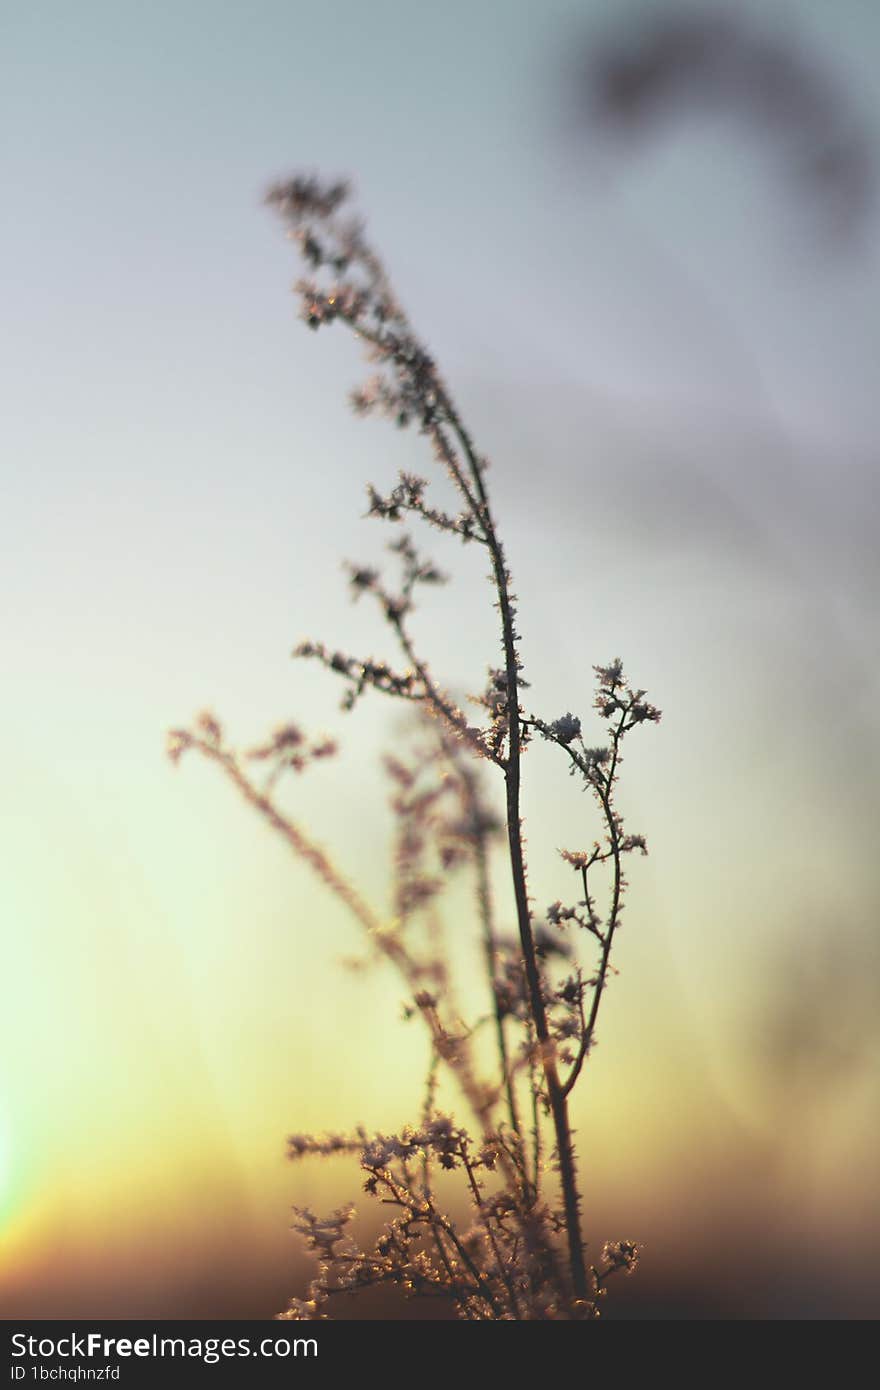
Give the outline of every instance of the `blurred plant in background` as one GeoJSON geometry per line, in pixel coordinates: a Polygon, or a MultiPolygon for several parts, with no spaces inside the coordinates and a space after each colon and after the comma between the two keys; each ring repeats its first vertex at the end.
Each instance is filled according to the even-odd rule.
{"type": "Polygon", "coordinates": [[[649,11],[618,18],[603,38],[589,44],[577,82],[578,101],[591,135],[631,141],[656,140],[671,122],[690,113],[731,121],[757,136],[763,153],[770,153],[793,189],[808,196],[824,225],[847,242],[861,234],[876,202],[876,159],[859,106],[822,55],[794,37],[790,25],[775,27],[762,12],[752,15],[726,4],[710,10],[692,4],[664,3],[649,11]]]}
{"type": "Polygon", "coordinates": [[[407,1016],[422,1018],[430,1040],[430,1065],[419,1117],[396,1134],[297,1134],[288,1139],[291,1159],[351,1152],[359,1161],[366,1191],[395,1212],[371,1249],[361,1249],[349,1233],[353,1206],[323,1218],[298,1209],[296,1225],[320,1263],[305,1299],[294,1298],[282,1318],[324,1317],[332,1296],[389,1284],[417,1297],[445,1300],[467,1319],[586,1318],[597,1316],[608,1278],[639,1263],[639,1247],[629,1240],[607,1242],[598,1258],[588,1258],[569,1100],[589,1060],[624,904],[626,855],[647,852],[644,837],[626,831],[615,798],[624,740],[637,725],[659,721],[660,713],[625,677],[620,659],[596,667],[595,713],[605,726],[604,742],[588,745],[580,716],[569,712],[548,720],[526,708],[515,593],[487,487],[487,469],[436,366],[410,324],[360,224],[341,215],[348,186],[299,177],[270,189],[267,201],[281,213],[313,274],[296,286],[310,328],[343,322],[365,346],[379,371],[351,397],[357,413],[383,412],[401,428],[413,425],[427,444],[455,502],[447,509],[422,477],[403,472],[389,493],[369,488],[369,514],[397,526],[416,519],[485,554],[499,632],[500,664],[490,663],[482,691],[459,704],[418,649],[410,621],[421,591],[446,579],[405,530],[389,546],[400,574],[394,586],[376,567],[349,565],[352,594],[375,602],[394,638],[398,664],[332,650],[317,641],[302,642],[294,654],[323,665],[344,684],[343,708],[350,710],[369,689],[413,705],[421,717],[411,746],[386,758],[396,825],[392,903],[387,913],[375,908],[283,808],[276,794],[279,781],[335,754],[335,743],[311,739],[289,722],[258,746],[240,754],[226,742],[220,723],[211,713],[168,736],[172,760],[193,749],[215,763],[359,921],[372,948],[397,970],[407,986],[407,1016]],[[597,805],[602,838],[559,853],[576,886],[539,913],[530,898],[520,798],[522,758],[536,738],[550,744],[597,805]],[[464,923],[456,906],[456,932],[478,936],[485,973],[485,1014],[466,1023],[459,1012],[440,915],[441,898],[465,874],[474,905],[464,923]],[[498,928],[489,864],[497,853],[507,857],[517,934],[509,939],[498,928]],[[468,1129],[437,1103],[441,1072],[453,1080],[471,1116],[468,1129]],[[470,1205],[466,1224],[448,1214],[446,1173],[461,1179],[470,1205]],[[485,791],[483,764],[504,780],[503,814],[485,791]],[[487,1075],[483,1033],[492,1037],[492,1071],[487,1075]]]}

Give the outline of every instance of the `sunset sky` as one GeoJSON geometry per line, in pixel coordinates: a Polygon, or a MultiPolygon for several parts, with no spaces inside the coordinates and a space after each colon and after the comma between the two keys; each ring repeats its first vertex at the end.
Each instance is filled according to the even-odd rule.
{"type": "MultiPolygon", "coordinates": [[[[373,240],[493,466],[490,481],[518,592],[530,701],[547,718],[591,711],[592,665],[619,655],[665,716],[631,741],[620,788],[623,808],[652,851],[634,865],[625,931],[577,1115],[588,1236],[644,1239],[644,1266],[621,1294],[622,1307],[799,1316],[875,1312],[880,1268],[862,1233],[877,1222],[880,743],[878,400],[880,208],[869,201],[850,235],[830,235],[819,198],[786,182],[782,154],[744,121],[687,109],[641,140],[615,141],[578,100],[586,56],[645,9],[623,0],[330,4],[48,1],[4,18],[2,111],[6,220],[4,479],[0,534],[4,619],[0,891],[0,1316],[269,1316],[301,1288],[305,1270],[289,1226],[291,1203],[338,1206],[359,1188],[355,1165],[286,1166],[283,1137],[293,1129],[399,1128],[420,1105],[426,1055],[393,976],[340,971],[359,944],[353,925],[210,766],[166,761],[165,732],[208,705],[244,747],[285,718],[340,738],[341,757],[302,781],[300,816],[381,906],[391,826],[379,758],[400,736],[396,710],[375,698],[344,717],[330,675],[289,659],[300,637],[383,655],[383,629],[348,599],[341,561],[375,558],[387,536],[364,517],[366,484],[432,468],[423,440],[350,415],[345,396],[366,370],[342,332],[306,333],[289,290],[301,267],[262,196],[271,180],[300,169],[351,176],[373,240]]],[[[880,151],[879,11],[867,0],[771,2],[753,13],[830,75],[867,150],[880,151]]],[[[456,582],[425,604],[418,627],[437,669],[459,693],[478,690],[496,654],[490,595],[478,564],[429,538],[456,582]]],[[[524,808],[537,904],[563,897],[570,886],[554,850],[594,840],[591,811],[545,748],[527,759],[524,808]]]]}

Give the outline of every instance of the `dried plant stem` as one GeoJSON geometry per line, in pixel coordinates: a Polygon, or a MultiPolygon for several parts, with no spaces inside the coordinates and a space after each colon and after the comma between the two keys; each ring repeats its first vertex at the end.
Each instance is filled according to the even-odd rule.
{"type": "Polygon", "coordinates": [[[328,887],[348,908],[385,954],[389,954],[402,969],[406,969],[406,963],[398,946],[382,932],[383,923],[381,919],[337,869],[326,853],[310,839],[295,823],[281,813],[270,797],[259,792],[242,770],[237,760],[229,752],[207,740],[192,740],[206,757],[218,763],[243,796],[287,841],[296,854],[307,862],[328,887]]]}
{"type": "MultiPolygon", "coordinates": [[[[411,988],[418,990],[417,968],[404,946],[387,931],[381,918],[365,901],[339,871],[325,852],[318,846],[288,817],[282,814],[268,795],[260,792],[243,772],[236,757],[215,740],[186,734],[188,745],[198,749],[205,757],[219,765],[238,789],[247,803],[254,807],[287,842],[297,856],[305,860],[324,883],[347,907],[367,933],[378,950],[392,961],[411,988]]],[[[431,1067],[435,1065],[435,1058],[442,1059],[454,1075],[486,1138],[490,1137],[492,1130],[490,1119],[491,1103],[473,1075],[469,1061],[459,1051],[451,1053],[448,1039],[435,1008],[424,1008],[419,1010],[430,1032],[433,1051],[431,1067]]]]}
{"type": "Polygon", "coordinates": [[[481,839],[475,849],[477,877],[477,894],[483,930],[483,939],[487,974],[493,997],[493,1008],[496,1036],[501,1072],[503,1077],[509,1118],[514,1133],[521,1138],[516,1092],[508,1052],[501,1002],[495,988],[497,977],[497,945],[493,924],[486,849],[481,839]]]}
{"type": "MultiPolygon", "coordinates": [[[[610,967],[610,960],[615,933],[620,924],[622,892],[624,885],[621,842],[619,821],[611,801],[611,793],[618,770],[620,758],[620,742],[626,727],[627,712],[624,712],[617,725],[611,732],[611,761],[605,782],[594,781],[593,786],[602,810],[608,834],[609,856],[613,865],[613,878],[611,892],[611,905],[606,928],[604,933],[590,927],[601,943],[599,964],[595,979],[589,1016],[585,1017],[582,1010],[583,1023],[579,1048],[572,1070],[563,1087],[566,1096],[573,1090],[592,1042],[610,967]]],[[[585,905],[589,915],[591,906],[586,866],[581,867],[585,905]]],[[[572,749],[560,744],[577,768],[579,759],[572,749]]]]}
{"type": "Polygon", "coordinates": [[[292,1134],[287,1141],[291,1158],[358,1152],[366,1192],[397,1211],[371,1251],[363,1250],[345,1231],[356,1210],[352,1204],[322,1218],[297,1207],[297,1228],[319,1260],[318,1277],[280,1316],[295,1320],[319,1317],[331,1294],[390,1284],[415,1297],[452,1297],[461,1318],[596,1318],[607,1277],[636,1268],[640,1250],[631,1240],[606,1242],[598,1265],[586,1265],[569,1098],[590,1054],[627,886],[622,856],[648,847],[642,834],[626,833],[613,796],[623,735],[662,716],[624,676],[621,659],[593,668],[599,680],[594,706],[608,723],[609,743],[587,747],[579,715],[569,712],[550,722],[520,707],[523,679],[515,593],[486,485],[487,460],[479,456],[432,358],[416,335],[359,223],[338,218],[348,185],[300,176],[273,186],[266,199],[279,208],[315,277],[296,283],[308,327],[342,321],[363,343],[380,370],[350,396],[357,414],[386,413],[399,427],[416,426],[459,497],[458,513],[426,497],[428,481],[405,471],[387,496],[368,486],[369,515],[394,524],[412,517],[486,550],[502,655],[488,666],[488,685],[466,700],[484,711],[477,727],[417,650],[408,621],[422,588],[447,579],[406,532],[387,546],[401,567],[401,583],[388,587],[380,568],[347,564],[353,599],[368,593],[377,602],[407,665],[399,670],[372,656],[358,657],[306,639],[293,655],[316,660],[344,681],[342,708],[351,711],[367,689],[417,704],[442,732],[411,758],[386,757],[398,827],[394,853],[394,896],[387,918],[372,906],[274,800],[277,780],[335,752],[333,740],[309,741],[296,725],[284,724],[262,745],[241,755],[224,743],[221,726],[208,711],[197,717],[196,730],[172,730],[168,750],[174,763],[191,746],[219,765],[241,793],[352,913],[376,950],[394,964],[410,992],[404,1015],[420,1014],[432,1042],[420,1124],[389,1134],[292,1134]],[[597,798],[606,834],[590,848],[558,850],[583,883],[583,900],[551,903],[541,914],[530,901],[521,797],[522,755],[536,734],[562,748],[573,772],[597,798]],[[448,873],[467,867],[492,1009],[469,1023],[454,1008],[454,974],[436,940],[435,907],[448,873]],[[489,856],[503,827],[517,933],[497,933],[489,856]],[[437,1206],[433,1166],[466,1174],[473,1224],[464,1231],[437,1206]],[[437,1107],[440,1062],[451,1070],[480,1127],[481,1144],[437,1107]],[[483,799],[474,760],[484,758],[504,774],[504,817],[483,799]],[[493,1024],[497,1076],[484,1085],[475,1069],[475,1030],[493,1024]],[[593,865],[611,870],[609,914],[600,917],[587,877],[593,865]],[[598,968],[588,975],[577,953],[579,937],[600,947],[598,968]],[[240,758],[262,761],[268,776],[256,781],[240,758]],[[550,1200],[539,1190],[547,1168],[554,1173],[550,1200]]]}
{"type": "Polygon", "coordinates": [[[469,1161],[464,1146],[461,1147],[461,1156],[473,1197],[475,1207],[481,1219],[488,1240],[491,1246],[500,1278],[508,1294],[514,1317],[519,1318],[519,1304],[515,1289],[490,1222],[486,1220],[481,1193],[472,1165],[469,1161]]]}
{"type": "Polygon", "coordinates": [[[518,732],[511,717],[510,752],[506,774],[508,836],[519,931],[530,1001],[555,1133],[565,1215],[572,1285],[575,1298],[586,1301],[588,1295],[587,1272],[584,1259],[580,1220],[580,1201],[576,1179],[573,1143],[566,1096],[559,1078],[554,1049],[550,1039],[529,914],[519,811],[519,759],[518,732]]]}
{"type": "MultiPolygon", "coordinates": [[[[454,1274],[444,1245],[441,1239],[441,1232],[437,1226],[432,1226],[432,1233],[433,1240],[449,1280],[450,1286],[454,1288],[457,1282],[454,1274]]],[[[457,1304],[461,1311],[465,1320],[474,1320],[470,1308],[465,1300],[456,1299],[457,1304]]]]}
{"type": "Polygon", "coordinates": [[[501,619],[507,690],[508,745],[505,767],[507,832],[518,928],[530,1003],[555,1135],[566,1228],[572,1288],[576,1300],[588,1300],[588,1277],[584,1256],[574,1150],[566,1093],[559,1077],[554,1047],[550,1036],[530,917],[520,807],[521,733],[519,703],[519,666],[516,648],[516,634],[508,572],[502,547],[496,532],[478,460],[471,441],[450,400],[445,396],[442,403],[467,459],[479,504],[477,515],[490,554],[501,619]]]}
{"type": "MultiPolygon", "coordinates": [[[[611,804],[609,790],[613,785],[619,757],[619,743],[624,722],[623,718],[612,736],[612,760],[606,788],[597,788],[597,793],[604,813],[611,849],[613,864],[613,879],[611,908],[604,936],[590,1013],[585,1028],[582,1043],[584,1053],[588,1050],[593,1037],[609,970],[611,952],[614,936],[620,921],[620,909],[623,884],[623,874],[618,821],[611,804]]],[[[583,876],[586,882],[586,870],[583,876]]]]}
{"type": "MultiPolygon", "coordinates": [[[[534,1190],[538,1192],[542,1158],[542,1139],[540,1119],[540,1109],[539,1088],[537,1082],[537,1072],[533,1052],[529,1058],[529,1077],[531,1101],[531,1113],[533,1142],[534,1190]]],[[[530,1024],[529,1029],[529,1040],[533,1041],[533,1030],[530,1024]]]]}

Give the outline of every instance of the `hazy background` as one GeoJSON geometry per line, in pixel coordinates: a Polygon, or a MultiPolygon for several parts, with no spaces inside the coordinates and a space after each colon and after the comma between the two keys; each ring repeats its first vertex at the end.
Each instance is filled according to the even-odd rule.
{"type": "MultiPolygon", "coordinates": [[[[880,146],[880,11],[868,0],[690,8],[612,3],[294,4],[88,3],[8,8],[1,25],[7,405],[0,532],[3,812],[0,875],[0,1309],[8,1316],[266,1316],[301,1289],[306,1272],[288,1225],[291,1202],[338,1206],[359,1186],[354,1165],[287,1167],[283,1139],[291,1129],[400,1126],[420,1104],[423,1040],[403,1025],[394,977],[349,978],[336,963],[358,947],[352,926],[209,767],[163,759],[164,731],[209,703],[243,744],[287,716],[343,738],[343,757],[302,784],[302,817],[381,901],[388,828],[378,757],[394,736],[394,709],[374,699],[345,721],[330,677],[288,659],[302,635],[379,653],[384,635],[348,604],[340,560],[375,555],[382,528],[362,521],[365,482],[430,468],[418,439],[349,417],[344,394],[363,374],[355,348],[338,333],[306,334],[288,290],[300,267],[260,197],[271,179],[300,168],[353,175],[373,237],[494,466],[491,481],[519,593],[532,703],[548,717],[590,710],[591,664],[618,655],[664,711],[663,724],[631,740],[622,804],[653,853],[633,866],[629,915],[577,1119],[588,1236],[644,1240],[644,1265],[607,1310],[615,1316],[863,1316],[877,1314],[878,990],[878,348],[880,243],[874,159],[880,146]]],[[[554,848],[594,838],[586,806],[546,750],[534,750],[524,802],[538,904],[567,893],[554,848]]],[[[462,624],[478,562],[421,619],[439,670],[475,690],[495,652],[486,617],[462,624]]]]}

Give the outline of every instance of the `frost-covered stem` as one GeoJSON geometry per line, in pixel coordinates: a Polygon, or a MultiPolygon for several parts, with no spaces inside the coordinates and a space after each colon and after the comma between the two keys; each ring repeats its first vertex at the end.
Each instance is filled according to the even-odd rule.
{"type": "Polygon", "coordinates": [[[442,1231],[449,1239],[463,1264],[474,1280],[476,1295],[483,1299],[496,1317],[503,1311],[492,1292],[491,1285],[486,1275],[477,1267],[449,1219],[437,1210],[430,1198],[416,1204],[411,1194],[394,1179],[387,1169],[374,1169],[374,1176],[391,1194],[390,1198],[385,1199],[389,1204],[398,1206],[436,1231],[442,1231]]]}
{"type": "MultiPolygon", "coordinates": [[[[541,1167],[542,1151],[542,1140],[540,1122],[539,1099],[539,1090],[537,1082],[537,1071],[533,1057],[529,1059],[529,1071],[531,1098],[534,1171],[534,1192],[538,1194],[541,1167]]],[[[531,1041],[533,1034],[531,1029],[529,1035],[531,1041]]]]}
{"type": "MultiPolygon", "coordinates": [[[[481,921],[488,982],[492,997],[499,1062],[503,1078],[511,1127],[523,1146],[514,1081],[508,1053],[501,1001],[497,990],[498,970],[498,950],[494,927],[487,852],[484,834],[477,833],[474,839],[474,846],[477,880],[477,896],[481,921]]],[[[471,779],[465,773],[462,783],[469,812],[474,821],[478,819],[480,808],[471,779]]]]}
{"type": "MultiPolygon", "coordinates": [[[[440,1056],[435,1049],[432,1053],[426,1081],[425,1095],[422,1111],[422,1121],[424,1128],[429,1124],[436,1096],[440,1056]]],[[[423,1187],[426,1198],[430,1198],[431,1194],[430,1171],[430,1159],[429,1152],[426,1148],[423,1155],[423,1187]]]]}
{"type": "Polygon", "coordinates": [[[607,977],[613,940],[619,922],[621,895],[623,885],[619,827],[611,800],[612,790],[617,770],[619,747],[625,721],[625,714],[612,736],[612,759],[605,787],[597,786],[597,792],[607,823],[614,868],[611,905],[607,928],[605,932],[591,1008],[584,1035],[586,1046],[589,1047],[595,1028],[607,977]]]}
{"type": "MultiPolygon", "coordinates": [[[[578,1051],[570,1073],[564,1084],[564,1093],[567,1097],[574,1088],[582,1069],[589,1048],[590,1034],[583,1005],[582,989],[578,996],[577,1003],[580,1025],[580,1041],[578,1051]]],[[[582,976],[579,969],[578,974],[578,980],[582,988],[582,976]]]]}
{"type": "Polygon", "coordinates": [[[479,1187],[471,1164],[463,1146],[460,1153],[472,1193],[475,1206],[480,1216],[487,1238],[491,1245],[500,1277],[509,1297],[514,1318],[519,1318],[520,1311],[515,1289],[508,1272],[495,1235],[486,1216],[479,1187]]]}
{"type": "Polygon", "coordinates": [[[515,1089],[508,1053],[501,1002],[497,990],[497,946],[493,929],[489,891],[487,858],[484,844],[480,841],[476,848],[476,855],[478,882],[478,896],[483,929],[487,973],[493,997],[493,1008],[500,1067],[503,1075],[509,1118],[513,1130],[522,1142],[515,1089]]]}
{"type": "MultiPolygon", "coordinates": [[[[432,1226],[432,1236],[439,1255],[444,1266],[449,1280],[450,1288],[454,1291],[458,1285],[444,1246],[440,1238],[440,1231],[436,1226],[432,1226]]],[[[473,1320],[473,1316],[465,1300],[459,1298],[453,1293],[454,1297],[466,1320],[473,1320]]]]}
{"type": "Polygon", "coordinates": [[[324,851],[310,840],[295,823],[280,813],[270,797],[260,793],[242,771],[235,757],[208,741],[192,738],[191,742],[203,755],[219,764],[241,793],[245,800],[263,815],[277,832],[284,837],[296,854],[305,860],[337,897],[341,899],[384,953],[390,955],[406,975],[406,966],[399,947],[382,933],[383,922],[336,868],[324,851]]]}
{"type": "MultiPolygon", "coordinates": [[[[328,887],[348,908],[380,952],[392,961],[410,987],[416,988],[412,962],[405,948],[384,930],[384,922],[356,891],[324,852],[291,820],[280,812],[269,796],[258,791],[242,770],[237,760],[230,752],[211,740],[187,735],[187,746],[198,749],[205,757],[219,765],[239,790],[246,801],[265,817],[271,826],[287,841],[294,853],[306,861],[328,887]]],[[[455,1061],[444,1052],[445,1034],[435,1010],[420,1009],[420,1013],[426,1022],[435,1054],[443,1059],[455,1078],[481,1127],[484,1137],[488,1137],[487,1109],[468,1066],[455,1061]]]]}
{"type": "Polygon", "coordinates": [[[461,714],[438,688],[432,678],[426,664],[418,657],[401,615],[393,612],[388,617],[396,633],[402,649],[422,683],[426,699],[436,714],[445,721],[454,734],[464,735],[466,731],[466,721],[461,714]]]}
{"type": "Polygon", "coordinates": [[[491,513],[479,463],[472,442],[445,392],[442,403],[467,459],[473,485],[480,504],[477,514],[490,554],[501,619],[507,695],[508,749],[505,770],[508,843],[518,924],[530,1005],[556,1138],[573,1294],[577,1300],[588,1300],[588,1277],[584,1258],[573,1142],[566,1095],[560,1080],[547,1018],[530,919],[520,813],[520,776],[521,744],[518,665],[514,618],[508,571],[491,513]]]}

